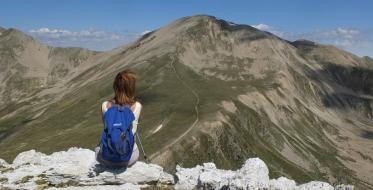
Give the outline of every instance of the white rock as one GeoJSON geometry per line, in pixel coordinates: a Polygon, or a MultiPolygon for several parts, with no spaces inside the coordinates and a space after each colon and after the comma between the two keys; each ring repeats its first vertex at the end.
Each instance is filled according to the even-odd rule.
{"type": "Polygon", "coordinates": [[[173,176],[163,171],[163,168],[154,164],[147,164],[142,162],[138,162],[126,170],[109,170],[100,166],[95,159],[95,154],[92,150],[77,148],[71,148],[67,151],[56,152],[50,155],[46,155],[33,150],[20,153],[10,166],[15,170],[2,173],[0,173],[0,178],[6,178],[9,180],[3,185],[15,189],[21,188],[24,189],[33,189],[37,187],[36,180],[41,179],[40,174],[50,184],[54,185],[70,183],[72,181],[77,184],[90,185],[96,186],[101,185],[115,184],[118,187],[125,189],[129,185],[121,186],[123,184],[164,184],[174,184],[173,176]],[[25,177],[32,177],[25,183],[18,183],[25,177]]]}
{"type": "Polygon", "coordinates": [[[271,190],[294,190],[296,187],[296,182],[287,178],[283,177],[280,177],[276,179],[271,179],[269,182],[269,186],[271,190]]]}
{"type": "Polygon", "coordinates": [[[220,189],[224,187],[229,187],[230,184],[233,179],[235,178],[236,174],[236,173],[232,171],[222,170],[214,169],[216,170],[208,169],[201,173],[198,180],[198,187],[205,189],[220,189]]]}
{"type": "Polygon", "coordinates": [[[165,172],[162,172],[159,178],[159,182],[162,184],[175,184],[174,176],[165,172]]]}
{"type": "Polygon", "coordinates": [[[334,188],[329,184],[325,182],[313,181],[310,182],[305,184],[299,185],[301,186],[296,187],[296,190],[334,190],[334,188]]]}
{"type": "Polygon", "coordinates": [[[142,186],[131,184],[127,183],[129,184],[118,185],[114,185],[96,186],[91,186],[79,187],[75,187],[57,188],[50,188],[47,190],[115,190],[140,190],[140,187],[142,186]]]}
{"type": "Polygon", "coordinates": [[[335,190],[354,190],[354,186],[353,185],[349,185],[339,184],[341,185],[337,185],[335,188],[335,190]]]}
{"type": "Polygon", "coordinates": [[[232,180],[230,184],[230,189],[234,190],[238,190],[247,189],[247,185],[245,180],[241,178],[236,178],[232,180]]]}
{"type": "MultiPolygon", "coordinates": [[[[16,157],[12,164],[8,164],[3,160],[0,159],[0,166],[7,168],[0,175],[1,179],[7,178],[1,182],[0,189],[7,187],[11,189],[34,189],[39,188],[36,182],[38,180],[44,180],[43,183],[56,186],[59,185],[71,185],[63,189],[79,190],[92,189],[102,190],[111,189],[139,189],[148,185],[159,184],[172,186],[176,189],[229,189],[233,190],[244,189],[313,190],[331,190],[334,188],[327,183],[314,181],[296,187],[295,181],[282,177],[275,179],[269,180],[268,173],[268,169],[265,163],[258,158],[252,158],[247,160],[240,170],[236,171],[217,169],[215,163],[204,163],[202,166],[198,165],[193,168],[182,168],[177,165],[176,170],[177,182],[175,185],[174,176],[164,172],[162,167],[154,164],[147,164],[142,162],[138,162],[131,167],[125,170],[121,169],[114,170],[105,168],[99,165],[95,159],[95,154],[92,150],[77,148],[70,148],[69,150],[54,153],[50,155],[46,155],[32,150],[21,153],[16,157]]],[[[353,186],[347,185],[340,185],[335,188],[341,190],[353,190],[353,186]]]]}
{"type": "Polygon", "coordinates": [[[129,183],[135,184],[142,183],[166,183],[164,184],[170,183],[174,183],[173,177],[169,174],[163,172],[163,168],[157,165],[153,164],[148,164],[141,162],[136,162],[134,165],[126,170],[107,170],[101,173],[97,176],[91,179],[91,181],[95,181],[99,184],[101,180],[103,183],[114,183],[118,184],[129,183]]]}
{"type": "Polygon", "coordinates": [[[5,160],[1,159],[0,160],[0,167],[9,167],[9,165],[5,160]]]}
{"type": "Polygon", "coordinates": [[[24,177],[29,176],[36,176],[40,174],[46,170],[48,168],[41,168],[36,165],[32,164],[28,165],[23,166],[25,167],[19,167],[14,169],[13,171],[9,172],[2,173],[0,174],[0,178],[6,178],[8,179],[8,183],[15,183],[21,181],[24,177]]]}
{"type": "Polygon", "coordinates": [[[268,177],[269,172],[267,167],[266,165],[261,159],[257,158],[251,158],[247,160],[246,160],[245,164],[242,167],[238,172],[240,177],[244,179],[246,183],[246,187],[250,189],[253,188],[269,188],[269,175],[268,177]]]}
{"type": "Polygon", "coordinates": [[[237,171],[224,170],[216,169],[215,164],[211,163],[205,163],[203,167],[199,166],[192,168],[187,169],[177,166],[177,170],[176,174],[179,180],[175,187],[177,189],[190,189],[198,187],[204,189],[220,189],[224,187],[228,187],[232,189],[251,189],[260,188],[264,189],[269,187],[268,169],[264,162],[258,158],[253,158],[248,160],[247,160],[241,169],[237,171]]]}
{"type": "Polygon", "coordinates": [[[149,182],[156,182],[160,179],[161,175],[163,172],[163,168],[157,165],[153,164],[148,164],[141,162],[137,162],[136,164],[129,168],[128,168],[126,172],[122,173],[116,177],[121,177],[130,183],[149,182]]]}
{"type": "Polygon", "coordinates": [[[204,163],[203,165],[203,169],[206,170],[213,170],[217,169],[215,164],[211,162],[207,163],[204,163]]]}
{"type": "Polygon", "coordinates": [[[17,155],[17,156],[14,160],[12,165],[16,167],[21,165],[28,164],[40,164],[45,156],[46,156],[45,154],[38,152],[37,152],[34,150],[28,150],[30,151],[23,152],[17,155]]]}
{"type": "Polygon", "coordinates": [[[53,168],[54,169],[48,172],[51,173],[55,173],[69,175],[82,175],[86,174],[91,170],[89,169],[97,163],[95,159],[95,153],[92,151],[87,149],[75,148],[71,148],[67,151],[63,151],[54,153],[52,155],[44,157],[43,161],[41,165],[48,166],[53,168]]]}
{"type": "Polygon", "coordinates": [[[176,185],[175,184],[175,189],[183,189],[187,190],[188,189],[192,189],[196,187],[198,183],[198,180],[199,176],[202,171],[203,167],[198,165],[196,167],[192,168],[181,168],[178,164],[176,167],[176,175],[178,179],[178,181],[176,185]]]}

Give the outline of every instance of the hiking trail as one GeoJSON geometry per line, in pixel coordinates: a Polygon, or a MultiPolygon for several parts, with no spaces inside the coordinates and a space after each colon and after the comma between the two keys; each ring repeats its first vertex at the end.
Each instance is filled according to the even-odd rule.
{"type": "Polygon", "coordinates": [[[198,108],[200,100],[197,92],[190,86],[184,81],[182,79],[180,75],[178,74],[174,65],[175,60],[173,56],[171,59],[172,59],[170,64],[175,74],[178,79],[182,84],[184,86],[191,92],[196,99],[196,103],[195,104],[194,109],[196,113],[196,118],[192,125],[182,134],[177,138],[167,145],[165,146],[160,150],[150,155],[149,159],[152,160],[166,150],[171,147],[179,141],[186,135],[195,127],[199,120],[199,112],[198,108]]]}

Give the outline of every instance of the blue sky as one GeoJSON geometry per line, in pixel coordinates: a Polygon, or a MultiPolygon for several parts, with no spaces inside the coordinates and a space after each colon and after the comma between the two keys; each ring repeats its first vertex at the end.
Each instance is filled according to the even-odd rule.
{"type": "Polygon", "coordinates": [[[97,50],[107,50],[134,40],[140,36],[143,32],[161,27],[181,17],[202,14],[212,15],[235,23],[252,25],[260,29],[269,31],[289,40],[294,40],[298,38],[305,38],[322,43],[331,44],[347,50],[359,55],[368,55],[373,57],[373,1],[367,0],[314,0],[310,1],[288,0],[235,1],[203,0],[155,0],[151,1],[135,0],[38,0],[2,0],[0,10],[0,26],[7,28],[16,28],[26,32],[46,43],[57,46],[79,46],[97,50]]]}

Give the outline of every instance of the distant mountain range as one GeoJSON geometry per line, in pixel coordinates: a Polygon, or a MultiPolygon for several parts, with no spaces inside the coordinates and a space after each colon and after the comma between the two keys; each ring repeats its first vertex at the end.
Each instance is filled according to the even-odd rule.
{"type": "Polygon", "coordinates": [[[239,168],[247,158],[257,156],[264,160],[270,169],[270,178],[284,176],[294,179],[299,183],[314,180],[327,180],[332,184],[338,183],[353,184],[358,188],[373,188],[373,60],[368,57],[359,57],[335,47],[304,40],[290,42],[250,26],[231,23],[211,16],[193,16],[182,18],[162,28],[146,34],[135,42],[106,52],[96,52],[80,48],[62,48],[50,47],[15,29],[0,29],[0,157],[10,161],[20,152],[31,149],[49,153],[75,146],[92,148],[97,145],[102,129],[100,106],[102,102],[113,97],[112,83],[116,73],[128,67],[138,73],[138,84],[137,97],[144,107],[139,129],[145,148],[152,161],[165,167],[171,173],[176,164],[186,167],[209,161],[215,162],[219,168],[239,168]]]}

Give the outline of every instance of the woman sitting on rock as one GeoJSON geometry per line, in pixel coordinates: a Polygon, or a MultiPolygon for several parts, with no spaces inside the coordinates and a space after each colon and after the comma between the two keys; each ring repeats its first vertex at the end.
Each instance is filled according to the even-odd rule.
{"type": "Polygon", "coordinates": [[[102,110],[104,126],[104,130],[101,137],[100,145],[95,149],[96,155],[96,160],[101,164],[107,167],[114,168],[123,168],[132,166],[139,158],[139,151],[135,141],[136,140],[135,135],[137,128],[138,121],[142,107],[140,103],[134,100],[136,77],[135,73],[128,70],[124,70],[116,75],[113,85],[114,92],[115,94],[113,100],[102,102],[102,110]]]}

